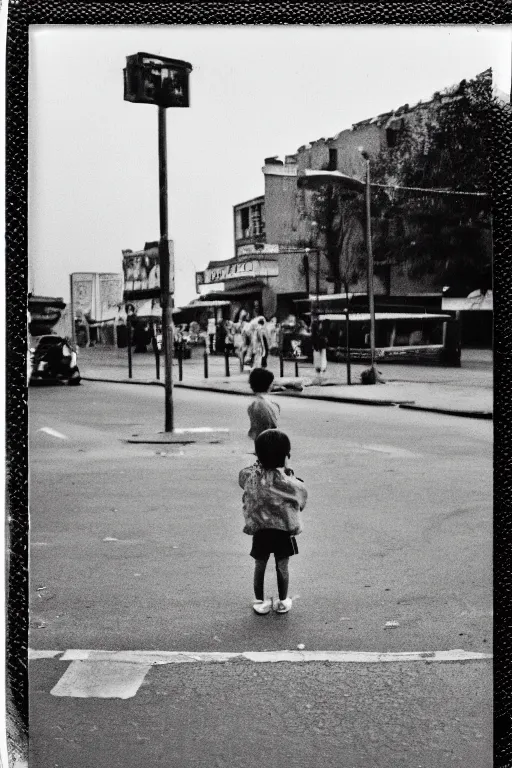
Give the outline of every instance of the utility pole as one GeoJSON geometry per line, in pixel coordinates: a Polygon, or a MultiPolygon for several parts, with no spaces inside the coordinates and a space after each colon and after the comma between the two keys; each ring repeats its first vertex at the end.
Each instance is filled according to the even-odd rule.
{"type": "Polygon", "coordinates": [[[124,99],[129,102],[156,105],[158,109],[159,204],[160,236],[159,240],[160,298],[162,313],[162,342],[164,357],[165,381],[165,433],[174,433],[173,385],[172,376],[173,349],[172,310],[174,284],[174,258],[169,249],[168,214],[166,111],[167,108],[187,108],[189,104],[189,75],[193,68],[188,62],[140,52],[128,57],[124,71],[124,99]]]}
{"type": "Polygon", "coordinates": [[[164,355],[165,417],[165,432],[172,432],[174,428],[173,386],[172,375],[173,349],[172,314],[172,296],[170,290],[170,260],[168,230],[168,204],[166,110],[163,106],[158,106],[159,188],[159,208],[160,228],[159,251],[162,321],[162,343],[164,355]]]}
{"type": "Polygon", "coordinates": [[[365,204],[366,212],[366,231],[367,253],[367,286],[369,306],[370,322],[370,345],[371,369],[375,369],[375,317],[374,294],[374,270],[371,225],[371,200],[370,177],[370,159],[368,153],[363,150],[361,152],[366,164],[365,204]]]}

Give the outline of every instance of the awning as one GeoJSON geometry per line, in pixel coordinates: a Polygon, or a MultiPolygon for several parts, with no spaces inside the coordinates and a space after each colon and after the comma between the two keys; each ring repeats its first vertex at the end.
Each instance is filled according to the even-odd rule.
{"type": "Polygon", "coordinates": [[[179,311],[182,311],[190,309],[203,308],[213,307],[226,306],[230,304],[230,302],[226,300],[209,300],[203,301],[199,300],[190,303],[186,305],[179,308],[179,311]]]}
{"type": "MultiPolygon", "coordinates": [[[[450,316],[446,314],[418,313],[391,313],[379,312],[375,314],[375,321],[381,321],[385,320],[389,321],[400,320],[451,320],[450,316]]],[[[334,321],[346,319],[346,312],[341,313],[337,313],[319,314],[319,320],[330,320],[334,321]]],[[[350,319],[354,321],[369,322],[371,317],[369,313],[349,313],[350,319]]]]}
{"type": "Polygon", "coordinates": [[[219,291],[217,292],[213,291],[206,295],[210,296],[225,297],[226,299],[235,300],[239,297],[251,294],[256,294],[261,292],[265,284],[263,283],[256,283],[252,282],[251,284],[242,286],[225,291],[219,291]]]}

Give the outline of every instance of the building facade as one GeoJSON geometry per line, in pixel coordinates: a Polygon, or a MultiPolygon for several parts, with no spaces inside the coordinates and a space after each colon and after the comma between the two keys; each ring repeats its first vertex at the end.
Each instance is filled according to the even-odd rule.
{"type": "MultiPolygon", "coordinates": [[[[359,122],[329,138],[321,138],[299,147],[295,154],[288,155],[282,160],[276,157],[267,158],[262,169],[264,177],[264,195],[234,206],[234,258],[228,261],[211,262],[203,273],[198,273],[198,282],[211,298],[225,297],[236,305],[235,314],[243,307],[253,315],[262,312],[267,318],[276,315],[279,321],[289,314],[305,312],[315,296],[332,297],[332,306],[344,307],[346,293],[355,294],[359,305],[367,304],[367,275],[364,269],[355,270],[342,288],[339,277],[340,272],[319,235],[315,209],[315,193],[298,186],[299,173],[307,169],[335,170],[364,182],[366,166],[361,153],[363,147],[370,160],[370,167],[385,155],[391,158],[388,177],[393,184],[392,155],[406,132],[435,122],[439,106],[461,98],[466,83],[462,82],[453,87],[435,94],[431,100],[413,105],[405,104],[397,109],[359,122]]],[[[395,305],[423,307],[428,311],[439,311],[444,307],[442,278],[439,272],[424,272],[420,278],[407,260],[388,258],[384,260],[376,259],[373,280],[377,307],[395,305]]],[[[366,238],[364,213],[348,213],[344,226],[346,231],[336,256],[340,264],[354,261],[353,253],[360,253],[360,262],[366,261],[366,238]]],[[[386,222],[387,227],[407,226],[407,221],[386,222]]],[[[372,220],[372,227],[379,227],[379,221],[372,220]]],[[[483,73],[477,79],[489,74],[483,73]]]]}

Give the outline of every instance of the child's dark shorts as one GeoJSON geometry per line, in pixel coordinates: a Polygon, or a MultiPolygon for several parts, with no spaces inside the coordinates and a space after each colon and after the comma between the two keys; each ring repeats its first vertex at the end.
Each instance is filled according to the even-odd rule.
{"type": "Polygon", "coordinates": [[[276,559],[287,558],[298,553],[298,548],[295,536],[291,535],[287,532],[275,529],[264,529],[253,535],[253,541],[250,556],[258,560],[267,560],[273,552],[276,559]]]}

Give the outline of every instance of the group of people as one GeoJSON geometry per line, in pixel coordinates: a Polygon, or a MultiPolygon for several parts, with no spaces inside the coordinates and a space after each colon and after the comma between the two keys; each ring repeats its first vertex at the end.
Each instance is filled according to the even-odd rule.
{"type": "Polygon", "coordinates": [[[258,616],[268,614],[272,609],[279,614],[287,613],[292,608],[292,600],[288,597],[289,581],[289,558],[298,553],[296,537],[303,529],[300,513],[304,509],[307,499],[307,492],[304,482],[295,476],[289,465],[291,446],[289,437],[278,428],[280,406],[269,398],[274,380],[273,372],[261,367],[254,367],[249,376],[249,382],[255,398],[248,407],[250,425],[248,436],[253,441],[256,462],[239,472],[239,484],[243,491],[244,533],[252,536],[251,556],[255,561],[253,585],[255,598],[253,609],[258,616]],[[264,581],[267,564],[271,554],[275,557],[278,593],[277,599],[265,598],[264,581]]]}
{"type": "Polygon", "coordinates": [[[276,349],[278,345],[277,336],[277,329],[275,317],[268,323],[263,315],[250,320],[247,312],[241,311],[238,324],[235,328],[234,342],[240,361],[241,369],[248,365],[251,369],[262,368],[267,368],[268,356],[272,350],[276,349]]]}

